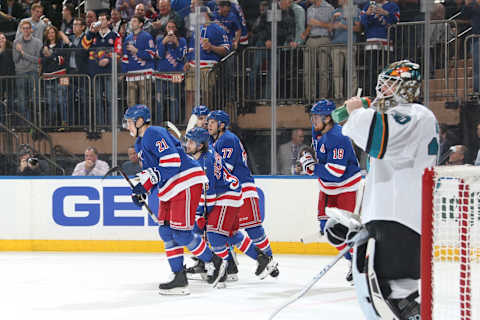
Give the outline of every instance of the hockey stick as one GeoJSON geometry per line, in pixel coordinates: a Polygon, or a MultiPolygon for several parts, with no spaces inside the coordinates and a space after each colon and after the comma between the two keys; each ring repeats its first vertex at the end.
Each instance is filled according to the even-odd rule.
{"type": "MultiPolygon", "coordinates": [[[[134,186],[131,180],[125,172],[121,167],[115,166],[117,167],[113,167],[107,171],[107,173],[103,176],[102,180],[104,179],[112,173],[118,171],[124,178],[128,183],[133,190],[134,186]]],[[[146,201],[144,204],[144,205],[147,210],[148,214],[149,214],[153,221],[159,225],[160,224],[158,219],[157,217],[152,211],[148,205],[146,201]]]]}
{"type": "Polygon", "coordinates": [[[313,286],[316,283],[346,254],[357,241],[363,241],[368,237],[368,233],[365,228],[363,229],[355,235],[349,242],[348,240],[347,246],[343,249],[335,256],[334,260],[325,266],[301,291],[296,294],[288,301],[276,309],[271,315],[268,319],[271,320],[281,311],[288,306],[298,300],[306,294],[313,286]]]}
{"type": "Polygon", "coordinates": [[[178,139],[181,139],[182,136],[180,131],[173,123],[169,121],[165,121],[164,123],[166,127],[167,127],[176,135],[178,139]]]}

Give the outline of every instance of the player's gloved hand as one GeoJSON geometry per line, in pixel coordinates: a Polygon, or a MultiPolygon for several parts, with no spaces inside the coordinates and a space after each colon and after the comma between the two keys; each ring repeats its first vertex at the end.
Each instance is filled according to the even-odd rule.
{"type": "Polygon", "coordinates": [[[320,233],[323,237],[324,236],[325,228],[325,224],[326,226],[327,220],[325,219],[321,219],[323,220],[319,220],[320,233]]]}
{"type": "Polygon", "coordinates": [[[158,183],[161,178],[160,173],[156,168],[147,168],[136,175],[139,177],[140,183],[144,188],[146,191],[145,193],[151,190],[154,185],[158,183]]]}
{"type": "Polygon", "coordinates": [[[147,191],[141,183],[137,183],[132,190],[132,200],[136,206],[141,207],[145,204],[148,198],[147,191]]]}
{"type": "Polygon", "coordinates": [[[315,161],[313,157],[310,153],[305,153],[300,157],[299,161],[302,167],[303,172],[304,172],[309,175],[313,175],[314,169],[315,161]]]}
{"type": "Polygon", "coordinates": [[[205,226],[207,222],[207,221],[204,216],[198,216],[198,218],[196,220],[197,225],[200,230],[204,230],[205,226]]]}

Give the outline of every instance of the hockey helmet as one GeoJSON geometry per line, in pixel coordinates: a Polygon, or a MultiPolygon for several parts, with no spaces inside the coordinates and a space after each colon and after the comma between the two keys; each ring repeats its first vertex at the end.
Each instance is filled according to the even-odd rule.
{"type": "Polygon", "coordinates": [[[336,106],[334,102],[330,100],[324,99],[322,99],[314,104],[310,110],[310,114],[313,115],[321,115],[326,116],[331,114],[336,108],[336,106]]]}
{"type": "Polygon", "coordinates": [[[135,121],[139,118],[143,118],[145,123],[150,123],[151,121],[151,114],[149,108],[145,105],[141,104],[137,104],[128,108],[125,112],[124,117],[124,121],[129,120],[127,119],[132,119],[135,121]]]}
{"type": "Polygon", "coordinates": [[[198,105],[193,108],[192,113],[193,114],[197,116],[207,116],[209,113],[209,108],[203,105],[198,105]]]}
{"type": "Polygon", "coordinates": [[[207,130],[201,127],[194,127],[193,129],[189,130],[186,134],[186,139],[189,139],[193,141],[199,145],[202,144],[208,145],[209,140],[210,136],[207,130]]]}
{"type": "Polygon", "coordinates": [[[208,116],[207,117],[207,121],[211,119],[218,121],[218,123],[224,123],[225,127],[229,127],[228,126],[230,123],[230,117],[227,113],[222,110],[215,110],[211,112],[210,112],[208,116]]]}
{"type": "Polygon", "coordinates": [[[373,104],[380,108],[381,112],[400,103],[411,103],[415,101],[419,98],[422,78],[419,65],[408,60],[401,60],[393,63],[389,65],[379,74],[376,89],[376,102],[373,104]]]}

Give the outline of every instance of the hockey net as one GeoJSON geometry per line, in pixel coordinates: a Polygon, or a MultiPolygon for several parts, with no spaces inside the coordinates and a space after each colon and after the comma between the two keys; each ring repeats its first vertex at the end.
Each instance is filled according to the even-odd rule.
{"type": "Polygon", "coordinates": [[[456,319],[467,320],[480,319],[480,168],[471,166],[441,166],[426,170],[423,177],[422,204],[422,237],[421,296],[422,320],[456,319]]]}

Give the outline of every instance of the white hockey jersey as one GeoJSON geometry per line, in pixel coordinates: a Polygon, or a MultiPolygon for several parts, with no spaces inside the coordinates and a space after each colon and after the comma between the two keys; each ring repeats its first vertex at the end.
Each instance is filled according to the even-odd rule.
{"type": "Polygon", "coordinates": [[[352,112],[342,130],[343,134],[350,137],[356,144],[370,155],[370,167],[367,177],[362,208],[362,222],[366,223],[373,220],[380,220],[395,221],[408,227],[421,234],[421,210],[422,176],[424,169],[435,165],[439,150],[438,135],[438,123],[433,113],[424,106],[417,104],[400,104],[383,114],[371,108],[367,109],[360,108],[352,112]]]}

